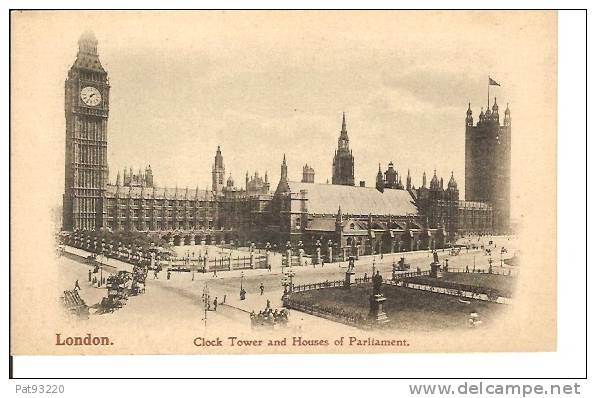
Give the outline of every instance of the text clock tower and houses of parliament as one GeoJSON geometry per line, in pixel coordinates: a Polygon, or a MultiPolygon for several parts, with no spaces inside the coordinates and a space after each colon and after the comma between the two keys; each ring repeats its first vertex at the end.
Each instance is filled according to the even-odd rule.
{"type": "Polygon", "coordinates": [[[79,48],[76,60],[69,71],[65,84],[66,145],[65,150],[65,191],[63,199],[63,230],[79,229],[94,230],[103,227],[105,209],[102,209],[108,180],[107,145],[107,128],[109,105],[109,86],[107,73],[101,65],[97,51],[97,41],[92,33],[86,32],[79,38],[79,48]]]}

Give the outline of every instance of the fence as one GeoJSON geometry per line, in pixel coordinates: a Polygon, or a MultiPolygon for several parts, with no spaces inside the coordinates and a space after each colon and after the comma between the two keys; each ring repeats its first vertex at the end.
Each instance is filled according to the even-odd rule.
{"type": "Polygon", "coordinates": [[[293,293],[302,292],[327,288],[340,287],[344,287],[344,280],[336,280],[334,281],[328,281],[316,283],[307,284],[299,285],[295,285],[291,288],[293,293]]]}
{"type": "Polygon", "coordinates": [[[291,297],[289,297],[284,300],[284,307],[307,313],[312,315],[359,328],[370,328],[370,323],[367,322],[367,318],[362,314],[346,310],[339,306],[330,307],[291,297]]]}
{"type": "Polygon", "coordinates": [[[405,281],[398,281],[391,284],[398,286],[435,293],[448,295],[477,300],[493,302],[503,304],[511,304],[511,299],[507,297],[503,297],[493,292],[483,293],[473,292],[465,290],[428,285],[424,284],[412,283],[405,281]]]}
{"type": "Polygon", "coordinates": [[[447,272],[460,273],[480,273],[497,275],[506,276],[517,276],[520,270],[511,268],[501,270],[493,268],[490,271],[488,270],[477,268],[467,268],[469,269],[461,268],[453,268],[449,267],[447,272]]]}

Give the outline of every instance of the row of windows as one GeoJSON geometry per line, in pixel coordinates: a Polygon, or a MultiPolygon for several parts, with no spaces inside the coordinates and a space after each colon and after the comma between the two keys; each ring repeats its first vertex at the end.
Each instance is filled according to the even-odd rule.
{"type": "MultiPolygon", "coordinates": [[[[186,225],[182,222],[171,222],[153,223],[153,224],[141,221],[136,221],[132,223],[137,230],[160,230],[189,229],[211,229],[214,225],[212,221],[209,221],[205,223],[189,223],[186,225]]],[[[124,228],[131,224],[125,223],[119,223],[116,221],[108,220],[107,225],[110,229],[124,228]]]]}
{"type": "MultiPolygon", "coordinates": [[[[136,217],[143,216],[140,214],[144,214],[144,217],[149,218],[155,218],[159,219],[162,218],[162,213],[153,212],[153,216],[151,213],[142,213],[136,210],[132,210],[131,212],[123,212],[117,213],[112,209],[108,209],[108,217],[116,217],[118,213],[120,218],[125,218],[129,213],[132,217],[136,217]]],[[[189,213],[191,212],[184,213],[180,212],[174,213],[171,211],[167,211],[163,217],[172,218],[170,217],[187,218],[207,218],[213,216],[208,214],[189,213]]]]}
{"type": "MultiPolygon", "coordinates": [[[[198,202],[198,206],[195,206],[197,202],[189,200],[184,201],[182,200],[175,200],[171,201],[160,199],[136,199],[122,198],[117,201],[119,206],[126,206],[130,205],[135,206],[142,206],[165,207],[178,207],[182,208],[187,206],[190,208],[200,207],[209,208],[215,208],[217,202],[211,201],[202,201],[198,202]]],[[[116,199],[109,198],[107,202],[108,206],[116,206],[116,199]]]]}

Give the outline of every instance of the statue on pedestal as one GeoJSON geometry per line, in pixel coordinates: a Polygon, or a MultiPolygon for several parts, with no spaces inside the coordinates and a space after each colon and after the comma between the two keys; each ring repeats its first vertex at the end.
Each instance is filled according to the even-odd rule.
{"type": "Polygon", "coordinates": [[[378,270],[377,270],[375,276],[374,274],[372,278],[373,288],[373,295],[382,295],[382,287],[383,279],[378,270]]]}
{"type": "Polygon", "coordinates": [[[348,260],[348,267],[345,275],[344,288],[349,289],[352,283],[353,283],[353,279],[355,274],[354,267],[354,257],[350,256],[348,260]]]}
{"type": "Polygon", "coordinates": [[[386,324],[390,321],[389,320],[383,309],[383,305],[386,300],[382,293],[382,287],[383,279],[378,269],[372,278],[373,290],[370,299],[369,321],[370,321],[376,325],[379,326],[386,324]]]}

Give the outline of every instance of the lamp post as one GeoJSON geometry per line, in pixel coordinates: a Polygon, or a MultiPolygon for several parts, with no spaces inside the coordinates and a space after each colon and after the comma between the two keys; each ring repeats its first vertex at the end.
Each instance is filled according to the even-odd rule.
{"type": "Polygon", "coordinates": [[[372,276],[376,275],[375,274],[375,270],[376,256],[373,255],[372,264],[372,276]]]}
{"type": "Polygon", "coordinates": [[[241,274],[240,283],[240,300],[245,300],[245,295],[246,293],[243,287],[243,282],[244,274],[242,270],[241,274]]]}

